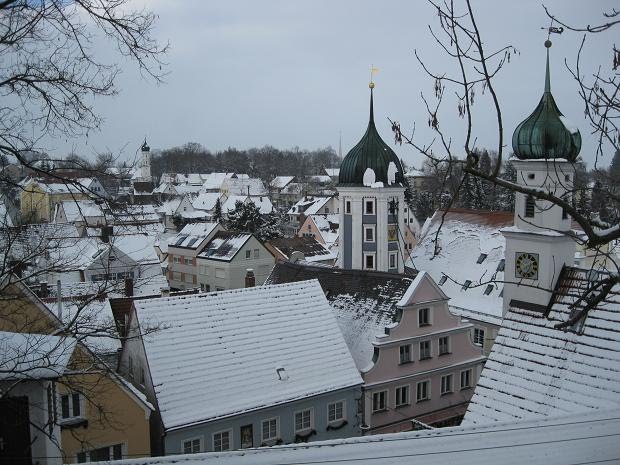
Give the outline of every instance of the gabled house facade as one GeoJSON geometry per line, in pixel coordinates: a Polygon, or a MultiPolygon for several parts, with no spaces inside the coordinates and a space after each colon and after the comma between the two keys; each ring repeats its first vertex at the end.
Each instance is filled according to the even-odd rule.
{"type": "Polygon", "coordinates": [[[360,435],[357,411],[361,380],[321,288],[315,280],[302,283],[255,287],[227,291],[133,301],[129,334],[139,334],[144,322],[164,328],[139,340],[133,337],[125,344],[121,358],[121,370],[126,373],[134,372],[133,380],[144,379],[143,389],[150,401],[158,406],[158,419],[154,436],[160,439],[159,448],[153,449],[156,454],[171,454],[240,449],[360,435]]]}
{"type": "Polygon", "coordinates": [[[218,231],[197,256],[198,280],[201,290],[206,292],[240,288],[247,286],[246,279],[248,273],[253,277],[254,285],[262,285],[270,274],[276,259],[263,244],[253,234],[233,231],[218,231]]]}
{"type": "Polygon", "coordinates": [[[364,424],[368,434],[404,431],[412,428],[411,419],[435,426],[457,426],[463,417],[486,358],[472,340],[472,324],[462,323],[459,317],[450,313],[448,306],[448,299],[426,272],[420,271],[398,304],[398,312],[394,323],[385,328],[385,334],[377,336],[373,342],[374,352],[371,366],[361,371],[364,381],[364,424]]]}
{"type": "MultiPolygon", "coordinates": [[[[2,295],[6,305],[0,306],[0,331],[23,334],[30,341],[23,355],[25,360],[42,360],[59,362],[63,357],[69,360],[62,362],[63,369],[55,368],[56,376],[47,375],[42,378],[53,381],[43,399],[34,399],[33,410],[45,407],[38,415],[46,415],[46,428],[59,428],[62,455],[42,455],[58,458],[58,463],[69,463],[146,456],[150,455],[150,432],[149,421],[153,408],[142,394],[118,375],[98,357],[84,341],[91,332],[88,326],[73,325],[67,328],[56,315],[21,281],[3,285],[2,295]],[[70,341],[72,337],[79,341],[60,351],[61,345],[54,342],[46,352],[42,344],[53,335],[70,341]],[[33,340],[38,341],[36,345],[31,344],[33,340]]],[[[11,383],[12,388],[19,387],[22,380],[11,383]]],[[[38,438],[48,430],[36,430],[38,438]]],[[[51,369],[49,362],[45,369],[51,369]]]]}
{"type": "Polygon", "coordinates": [[[174,237],[168,240],[168,280],[171,288],[179,290],[195,288],[199,286],[198,281],[198,277],[197,256],[216,233],[224,229],[219,223],[192,223],[187,225],[174,237]]]}

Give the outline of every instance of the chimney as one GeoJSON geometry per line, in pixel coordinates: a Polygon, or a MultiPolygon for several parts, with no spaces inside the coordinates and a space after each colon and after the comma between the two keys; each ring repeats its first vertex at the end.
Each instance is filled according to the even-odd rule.
{"type": "Polygon", "coordinates": [[[255,285],[255,276],[252,268],[248,268],[246,271],[245,282],[245,287],[247,288],[254,287],[255,285]]]}
{"type": "Polygon", "coordinates": [[[132,297],[134,292],[134,285],[133,278],[126,278],[125,281],[125,296],[128,297],[132,297]]]}
{"type": "Polygon", "coordinates": [[[163,287],[165,288],[161,288],[161,296],[164,297],[169,297],[170,295],[170,288],[168,287],[163,287]]]}
{"type": "Polygon", "coordinates": [[[45,281],[41,281],[40,284],[39,297],[41,298],[45,298],[49,297],[48,283],[45,281]]]}
{"type": "Polygon", "coordinates": [[[62,321],[63,313],[62,302],[61,283],[61,282],[58,278],[57,283],[57,316],[60,321],[62,321]]]}

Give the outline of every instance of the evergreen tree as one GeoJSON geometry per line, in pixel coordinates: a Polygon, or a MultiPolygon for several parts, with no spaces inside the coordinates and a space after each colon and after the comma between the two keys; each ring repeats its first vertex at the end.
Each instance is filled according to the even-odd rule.
{"type": "Polygon", "coordinates": [[[284,236],[284,217],[281,213],[273,212],[266,214],[261,214],[257,205],[250,201],[246,202],[237,201],[233,210],[229,210],[228,214],[227,229],[240,231],[249,232],[255,235],[262,241],[284,236]]]}
{"type": "Polygon", "coordinates": [[[213,221],[217,222],[221,222],[222,220],[222,211],[220,198],[218,198],[215,205],[213,215],[213,221]]]}
{"type": "Polygon", "coordinates": [[[611,181],[613,185],[618,186],[620,185],[620,149],[617,149],[612,160],[609,170],[611,181]]]}

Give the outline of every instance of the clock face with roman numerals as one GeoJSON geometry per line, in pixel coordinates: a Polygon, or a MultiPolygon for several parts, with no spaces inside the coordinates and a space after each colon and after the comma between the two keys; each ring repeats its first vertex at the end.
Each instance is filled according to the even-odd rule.
{"type": "Polygon", "coordinates": [[[515,274],[517,278],[538,279],[539,261],[539,255],[537,254],[525,252],[516,252],[516,259],[515,274]]]}

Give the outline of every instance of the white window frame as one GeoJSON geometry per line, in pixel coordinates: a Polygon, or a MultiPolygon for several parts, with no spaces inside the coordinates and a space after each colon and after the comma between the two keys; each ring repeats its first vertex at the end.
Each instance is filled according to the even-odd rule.
{"type": "MultiPolygon", "coordinates": [[[[375,413],[385,411],[388,409],[388,403],[389,395],[388,390],[379,390],[381,391],[376,391],[372,393],[372,412],[375,413]],[[384,396],[383,407],[375,408],[375,397],[376,395],[380,399],[381,394],[385,395],[384,396]]],[[[382,402],[378,402],[379,405],[382,402]]]]}
{"type": "Polygon", "coordinates": [[[77,420],[85,418],[85,400],[84,396],[80,393],[75,391],[68,391],[70,392],[61,393],[59,394],[58,403],[59,413],[57,416],[59,424],[68,423],[77,420]],[[69,404],[68,403],[69,411],[69,416],[64,416],[63,414],[62,397],[67,396],[69,404]],[[75,410],[75,404],[73,396],[77,394],[78,398],[78,409],[79,411],[77,416],[75,410]]]}
{"type": "Polygon", "coordinates": [[[451,353],[451,339],[449,335],[444,335],[446,336],[440,336],[438,339],[438,354],[439,356],[443,355],[447,355],[451,353]],[[446,350],[442,352],[442,347],[441,340],[443,339],[447,339],[446,350]]]}
{"type": "Polygon", "coordinates": [[[189,438],[188,438],[181,440],[181,453],[184,454],[192,454],[199,453],[204,451],[204,441],[202,436],[197,436],[189,438]],[[197,439],[199,442],[199,450],[195,452],[193,449],[194,443],[197,439]],[[186,442],[190,442],[190,444],[191,452],[185,452],[185,443],[188,443],[186,442]]]}
{"type": "Polygon", "coordinates": [[[389,268],[394,269],[398,267],[398,256],[397,252],[390,252],[389,255],[389,268]]]}
{"type": "Polygon", "coordinates": [[[440,387],[440,394],[442,395],[446,395],[454,392],[454,377],[452,373],[450,373],[441,376],[440,387]],[[448,389],[444,389],[444,379],[450,379],[450,385],[448,389]]]}
{"type": "Polygon", "coordinates": [[[424,307],[418,309],[418,327],[432,326],[432,313],[430,307],[424,307]],[[423,311],[427,311],[427,316],[426,320],[428,321],[421,323],[421,315],[423,311]]]}
{"type": "Polygon", "coordinates": [[[376,254],[374,253],[365,253],[364,252],[363,257],[364,263],[363,261],[364,268],[362,269],[369,270],[376,270],[376,254]],[[369,257],[369,256],[373,258],[373,267],[367,267],[367,257],[369,257]]]}
{"type": "Polygon", "coordinates": [[[216,452],[234,450],[233,441],[233,433],[232,429],[227,429],[225,430],[217,431],[212,434],[212,450],[216,452]],[[221,448],[217,449],[216,446],[216,440],[215,436],[224,434],[224,433],[228,434],[228,442],[229,446],[227,449],[221,448]]]}
{"type": "Polygon", "coordinates": [[[419,360],[424,360],[431,359],[433,354],[432,347],[432,342],[429,338],[428,340],[419,341],[419,360]],[[424,356],[423,355],[422,348],[422,344],[428,344],[428,355],[424,356]]]}
{"type": "Polygon", "coordinates": [[[376,203],[375,199],[371,199],[365,198],[364,201],[364,207],[363,214],[366,215],[375,215],[376,211],[376,203]],[[367,208],[370,203],[372,206],[370,213],[367,208]]]}
{"type": "Polygon", "coordinates": [[[293,424],[295,433],[311,431],[314,427],[314,409],[311,407],[308,408],[302,409],[294,412],[293,417],[293,424]],[[309,413],[309,427],[303,427],[303,419],[304,421],[303,414],[307,412],[309,413]],[[298,429],[297,426],[297,417],[298,413],[302,415],[302,428],[298,429]]]}
{"type": "Polygon", "coordinates": [[[427,380],[423,380],[416,382],[416,402],[423,402],[431,399],[431,380],[429,379],[425,379],[427,380]],[[419,393],[419,389],[418,385],[426,384],[426,397],[420,398],[419,393]]]}
{"type": "Polygon", "coordinates": [[[346,420],[347,417],[346,412],[346,401],[345,399],[337,401],[328,403],[327,408],[327,413],[328,423],[331,424],[346,420]],[[342,404],[342,416],[339,418],[330,419],[330,407],[334,405],[334,414],[338,413],[337,412],[337,404],[342,404]]]}
{"type": "Polygon", "coordinates": [[[364,225],[363,230],[364,230],[363,237],[363,242],[366,243],[375,243],[376,241],[376,230],[375,225],[364,225]],[[371,231],[371,240],[368,239],[368,234],[367,236],[368,231],[371,231]]]}
{"type": "Polygon", "coordinates": [[[187,266],[192,266],[193,262],[191,257],[184,257],[184,265],[187,266]]]}
{"type": "Polygon", "coordinates": [[[396,387],[395,390],[395,406],[397,407],[401,407],[406,406],[411,404],[411,389],[409,384],[405,384],[407,385],[401,385],[396,387]],[[401,393],[404,388],[406,391],[406,397],[405,402],[399,402],[403,399],[401,399],[402,395],[399,396],[399,389],[401,393]]]}
{"type": "Polygon", "coordinates": [[[176,264],[180,264],[181,262],[181,257],[176,255],[174,255],[173,258],[173,263],[176,264]]]}
{"type": "Polygon", "coordinates": [[[476,327],[473,330],[473,341],[474,345],[482,347],[484,345],[485,333],[485,329],[476,327]]]}
{"type": "Polygon", "coordinates": [[[411,344],[404,344],[399,346],[399,364],[405,364],[410,363],[413,361],[412,346],[411,344]],[[408,357],[403,357],[405,350],[407,353],[408,357]]]}
{"type": "MultiPolygon", "coordinates": [[[[261,438],[262,442],[277,441],[280,437],[280,424],[279,417],[273,417],[262,420],[261,421],[261,431],[260,429],[261,438]],[[275,421],[276,425],[276,435],[274,436],[264,437],[264,430],[263,425],[267,422],[272,422],[270,421],[275,421]]],[[[269,429],[269,432],[271,432],[271,429],[269,429]]]]}
{"type": "Polygon", "coordinates": [[[473,374],[473,369],[471,368],[467,368],[469,369],[461,370],[460,375],[460,389],[463,390],[472,388],[473,374]],[[466,375],[467,380],[467,384],[463,384],[463,375],[468,373],[467,377],[466,375]]]}

